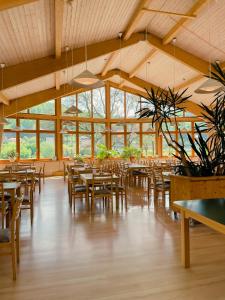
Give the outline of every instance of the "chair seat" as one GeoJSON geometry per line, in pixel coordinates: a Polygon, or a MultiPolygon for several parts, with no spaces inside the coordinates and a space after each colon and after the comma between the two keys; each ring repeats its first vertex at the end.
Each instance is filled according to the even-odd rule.
{"type": "Polygon", "coordinates": [[[157,183],[156,186],[158,188],[163,188],[161,189],[165,188],[163,189],[169,189],[170,188],[170,184],[168,183],[164,183],[164,185],[161,183],[157,183]]]}
{"type": "Polygon", "coordinates": [[[134,172],[133,170],[133,175],[137,176],[141,176],[139,175],[143,176],[147,176],[147,173],[143,171],[141,171],[135,170],[134,172]]]}
{"type": "Polygon", "coordinates": [[[107,189],[112,190],[110,191],[114,191],[118,190],[120,193],[120,191],[124,191],[125,190],[124,187],[120,186],[113,185],[111,186],[112,185],[107,185],[107,189]]]}
{"type": "Polygon", "coordinates": [[[0,243],[5,243],[10,242],[10,230],[8,229],[0,229],[0,243]]]}
{"type": "Polygon", "coordinates": [[[83,192],[86,192],[86,185],[77,185],[74,187],[74,191],[75,193],[78,192],[76,193],[81,192],[79,193],[83,192]]]}
{"type": "Polygon", "coordinates": [[[106,195],[111,196],[112,194],[112,193],[109,189],[105,188],[107,189],[103,189],[95,190],[94,193],[96,196],[103,195],[104,196],[108,196],[106,195]]]}

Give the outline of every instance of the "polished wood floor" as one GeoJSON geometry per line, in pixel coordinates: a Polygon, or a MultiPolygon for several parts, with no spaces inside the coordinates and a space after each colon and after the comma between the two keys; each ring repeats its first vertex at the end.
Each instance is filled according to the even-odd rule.
{"type": "Polygon", "coordinates": [[[69,208],[68,203],[66,186],[61,178],[47,178],[40,197],[36,196],[34,224],[31,230],[28,212],[23,212],[21,232],[21,260],[17,282],[13,282],[11,276],[10,257],[0,257],[0,299],[32,300],[71,299],[82,300],[91,299],[106,300],[143,299],[164,300],[225,299],[225,240],[223,235],[216,233],[202,225],[198,225],[191,229],[191,258],[192,266],[188,271],[182,267],[180,261],[180,223],[172,219],[168,211],[161,202],[158,208],[154,209],[152,203],[148,203],[145,198],[145,194],[138,189],[129,190],[129,196],[128,211],[123,210],[118,213],[102,212],[102,208],[98,207],[93,215],[87,213],[82,205],[78,202],[76,214],[72,214],[69,208]]]}

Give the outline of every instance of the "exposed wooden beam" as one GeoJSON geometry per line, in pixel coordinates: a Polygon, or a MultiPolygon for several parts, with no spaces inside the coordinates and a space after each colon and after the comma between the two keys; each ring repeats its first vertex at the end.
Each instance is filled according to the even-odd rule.
{"type": "Polygon", "coordinates": [[[142,9],[144,12],[155,13],[169,15],[170,15],[174,16],[179,17],[190,19],[195,19],[196,17],[196,15],[183,14],[174,12],[166,11],[155,10],[151,9],[144,8],[142,9]]]}
{"type": "Polygon", "coordinates": [[[14,7],[23,5],[28,4],[33,2],[37,2],[37,0],[1,0],[0,3],[0,11],[12,8],[14,7]]]}
{"type": "MultiPolygon", "coordinates": [[[[177,23],[166,35],[163,39],[163,44],[165,45],[171,42],[172,40],[178,33],[182,28],[189,20],[189,19],[182,17],[177,23]]],[[[194,15],[198,13],[198,12],[203,6],[204,5],[209,1],[211,0],[198,0],[191,8],[186,14],[187,15],[194,15]]]]}
{"type": "Polygon", "coordinates": [[[183,82],[175,87],[174,88],[176,91],[182,89],[186,88],[194,83],[198,82],[200,80],[205,76],[201,74],[199,75],[198,75],[190,79],[183,82]]]}
{"type": "MultiPolygon", "coordinates": [[[[68,67],[68,62],[71,62],[70,67],[72,62],[72,56],[73,58],[73,65],[79,64],[85,61],[85,55],[84,46],[70,51],[69,51],[66,56],[66,52],[63,52],[61,58],[57,59],[52,56],[42,58],[12,66],[5,67],[4,72],[4,89],[35,79],[39,77],[47,75],[64,69],[68,67]]],[[[120,41],[117,39],[112,39],[92,44],[87,46],[87,51],[89,54],[89,59],[93,59],[107,54],[120,49],[120,41]]],[[[134,33],[127,41],[123,41],[122,48],[128,47],[137,43],[144,40],[144,34],[140,33],[134,33]]],[[[1,81],[1,73],[0,75],[0,83],[1,81]]]]}
{"type": "Polygon", "coordinates": [[[208,74],[209,68],[209,63],[191,53],[188,52],[176,46],[170,44],[164,45],[162,39],[152,34],[149,34],[147,38],[150,44],[157,49],[167,55],[177,60],[191,68],[196,71],[203,74],[208,74]]]}
{"type": "Polygon", "coordinates": [[[102,71],[101,75],[104,76],[110,69],[113,63],[117,57],[118,53],[119,52],[113,52],[110,56],[105,65],[102,71]]]}
{"type": "Polygon", "coordinates": [[[6,104],[4,105],[9,105],[9,101],[5,95],[1,92],[0,93],[0,102],[6,104]]]}
{"type": "MultiPolygon", "coordinates": [[[[40,104],[52,99],[54,99],[81,91],[88,90],[86,89],[81,89],[79,88],[75,89],[70,86],[71,85],[65,84],[61,86],[59,90],[52,88],[31,94],[17,98],[18,99],[12,99],[9,106],[5,107],[4,114],[5,116],[9,116],[17,113],[24,110],[40,104]]],[[[105,80],[113,76],[118,74],[118,70],[108,72],[105,76],[102,76],[98,75],[99,79],[104,80],[105,80]]],[[[2,107],[1,103],[0,105],[0,109],[2,107]]]]}
{"type": "Polygon", "coordinates": [[[141,68],[145,65],[147,61],[153,57],[157,52],[157,49],[151,49],[149,53],[141,60],[129,74],[130,79],[131,78],[135,76],[141,68]]]}
{"type": "MultiPolygon", "coordinates": [[[[142,9],[147,5],[149,4],[150,0],[139,0],[139,3],[132,16],[122,37],[122,39],[126,41],[126,40],[130,38],[142,16],[144,15],[144,13],[142,9]]],[[[105,75],[108,71],[117,57],[119,53],[117,52],[113,52],[115,53],[112,53],[109,59],[105,65],[102,72],[102,75],[105,75]]]]}
{"type": "MultiPolygon", "coordinates": [[[[161,87],[158,87],[152,83],[148,82],[136,77],[130,78],[128,73],[124,72],[125,71],[120,71],[121,76],[124,80],[144,89],[152,89],[150,88],[157,89],[161,87]]],[[[185,106],[186,109],[190,112],[198,116],[200,116],[202,113],[202,109],[195,103],[189,100],[190,101],[186,101],[185,106]]]]}
{"type": "Polygon", "coordinates": [[[123,35],[123,39],[125,40],[129,38],[135,30],[138,24],[145,13],[143,10],[144,7],[145,9],[145,6],[149,5],[150,1],[151,0],[140,0],[138,5],[133,14],[131,18],[123,35]]]}
{"type": "MultiPolygon", "coordinates": [[[[55,55],[56,59],[59,59],[61,57],[62,51],[62,39],[63,23],[64,5],[64,0],[55,0],[55,16],[54,20],[55,30],[55,55]]],[[[60,88],[60,80],[61,74],[59,71],[55,73],[55,81],[56,89],[59,90],[60,88]]]]}

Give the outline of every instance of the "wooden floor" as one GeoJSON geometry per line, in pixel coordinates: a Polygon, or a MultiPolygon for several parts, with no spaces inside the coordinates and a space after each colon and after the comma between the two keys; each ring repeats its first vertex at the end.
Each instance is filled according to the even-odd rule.
{"type": "Polygon", "coordinates": [[[0,257],[0,300],[16,299],[31,300],[71,299],[75,300],[92,299],[104,300],[143,299],[165,300],[208,299],[225,299],[225,239],[223,235],[216,233],[199,224],[191,230],[191,258],[192,266],[190,270],[185,270],[180,263],[180,246],[179,223],[171,219],[169,212],[161,205],[156,211],[144,198],[144,193],[137,189],[129,191],[129,200],[128,211],[116,213],[102,213],[101,208],[97,208],[94,216],[87,213],[82,205],[78,205],[75,216],[71,213],[68,204],[66,186],[61,178],[51,178],[46,180],[41,196],[36,198],[35,216],[33,229],[30,228],[28,213],[23,211],[21,233],[21,260],[17,283],[12,282],[10,257],[0,257]]]}

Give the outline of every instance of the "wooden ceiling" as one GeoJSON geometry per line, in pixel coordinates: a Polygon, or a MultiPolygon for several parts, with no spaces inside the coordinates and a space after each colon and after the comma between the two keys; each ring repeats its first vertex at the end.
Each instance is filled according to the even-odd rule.
{"type": "Polygon", "coordinates": [[[57,97],[63,94],[62,86],[68,82],[71,78],[84,70],[84,49],[85,41],[88,46],[88,69],[94,73],[121,86],[126,86],[143,91],[143,82],[149,86],[184,88],[188,86],[193,95],[191,100],[195,103],[203,102],[210,105],[211,96],[196,95],[194,91],[204,80],[203,75],[208,72],[210,61],[220,60],[223,67],[225,59],[225,1],[207,0],[75,0],[6,0],[0,2],[0,64],[5,62],[6,66],[0,76],[0,80],[3,72],[3,85],[0,92],[0,101],[8,105],[7,111],[14,111],[10,107],[18,97],[22,107],[22,101],[31,107],[34,103],[34,94],[41,101],[46,101],[53,97],[57,97]],[[121,40],[117,37],[119,32],[123,33],[121,40]],[[70,47],[71,51],[65,52],[66,45],[70,47]],[[176,44],[172,43],[176,36],[176,44]]]}

